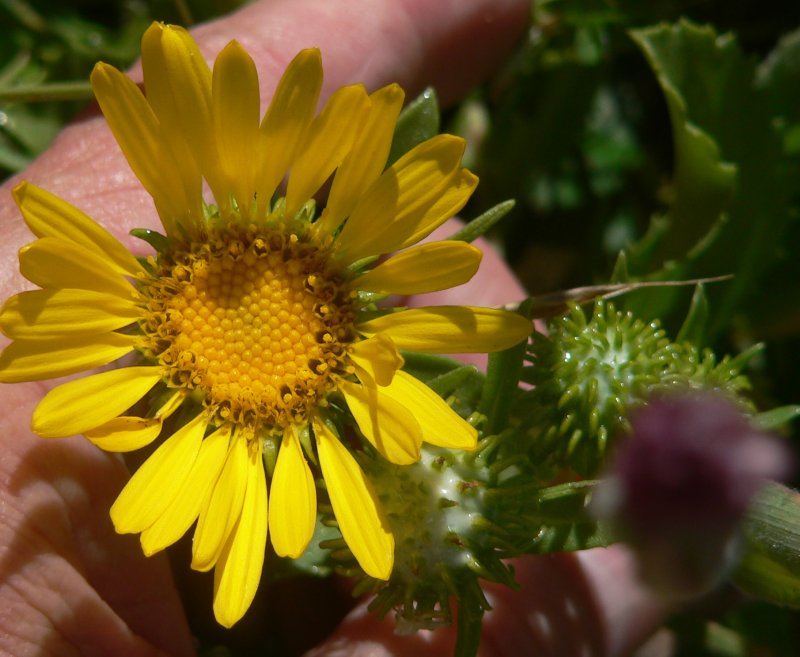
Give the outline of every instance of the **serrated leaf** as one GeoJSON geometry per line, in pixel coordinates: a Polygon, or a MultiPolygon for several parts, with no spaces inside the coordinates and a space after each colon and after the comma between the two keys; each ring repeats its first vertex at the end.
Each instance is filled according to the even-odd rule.
{"type": "MultiPolygon", "coordinates": [[[[756,294],[759,279],[775,263],[790,216],[788,212],[789,183],[781,157],[781,145],[772,127],[772,118],[766,96],[755,87],[755,64],[742,53],[732,35],[719,35],[710,27],[702,27],[685,20],[673,24],[632,31],[633,38],[646,55],[662,87],[669,108],[675,148],[674,197],[665,215],[670,225],[653,254],[650,266],[668,265],[652,278],[698,277],[734,273],[733,284],[707,291],[715,311],[709,322],[708,339],[729,328],[733,312],[739,312],[748,294],[756,294]],[[687,258],[685,251],[695,249],[687,258]]],[[[643,317],[666,316],[681,306],[672,291],[640,298],[630,308],[643,317]]],[[[645,275],[644,261],[639,259],[631,274],[645,275]]]]}
{"type": "Polygon", "coordinates": [[[674,194],[667,215],[670,225],[669,232],[661,246],[660,255],[664,260],[682,256],[710,230],[730,203],[735,189],[736,165],[722,160],[717,144],[712,137],[691,120],[685,96],[687,86],[703,84],[708,88],[713,88],[713,82],[704,70],[696,78],[697,63],[713,65],[718,76],[729,66],[730,39],[710,44],[714,37],[709,28],[699,28],[687,22],[682,22],[674,26],[662,26],[631,31],[632,38],[644,53],[660,84],[668,107],[672,129],[675,166],[673,173],[674,194]]]}

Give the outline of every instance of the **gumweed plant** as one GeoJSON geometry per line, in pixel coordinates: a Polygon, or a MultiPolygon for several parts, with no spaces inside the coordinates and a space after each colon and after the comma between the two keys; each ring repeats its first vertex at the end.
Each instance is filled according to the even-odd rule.
{"type": "MultiPolygon", "coordinates": [[[[669,340],[664,329],[597,300],[591,317],[565,297],[544,329],[530,338],[539,305],[531,298],[510,309],[465,306],[391,307],[392,298],[448,289],[468,281],[477,271],[482,253],[469,243],[499,219],[503,209],[491,210],[448,240],[425,242],[426,236],[463,208],[479,181],[462,163],[465,140],[445,133],[401,145],[403,91],[394,83],[369,94],[361,84],[337,89],[317,113],[323,73],[320,51],[304,49],[288,65],[262,118],[256,65],[235,40],[224,48],[210,69],[188,31],[154,23],[141,40],[145,93],[122,72],[100,62],[90,77],[100,107],[133,172],[152,198],[164,231],[134,230],[149,252],[136,256],[79,209],[26,181],[13,190],[22,217],[36,239],[19,251],[19,269],[38,289],[11,296],[0,311],[0,328],[11,341],[0,357],[0,382],[35,381],[85,373],[48,391],[33,413],[32,430],[45,439],[81,434],[101,449],[118,453],[153,448],[109,510],[116,531],[137,534],[146,555],[166,549],[194,527],[191,568],[214,572],[214,614],[228,628],[248,612],[267,556],[308,560],[323,524],[329,529],[313,559],[359,577],[355,592],[372,591],[378,613],[394,611],[406,632],[451,623],[458,605],[458,654],[475,654],[486,602],[480,581],[515,582],[509,556],[604,546],[625,537],[625,505],[595,516],[585,511],[613,447],[630,431],[629,413],[646,405],[653,393],[712,391],[726,398],[741,434],[757,414],[746,398],[747,380],[741,371],[752,354],[720,361],[685,342],[669,340]],[[490,352],[487,374],[435,354],[490,352]]],[[[715,450],[700,465],[714,470],[715,450]]],[[[703,441],[702,427],[686,440],[703,441]]],[[[737,522],[747,500],[738,500],[737,522]]]]}

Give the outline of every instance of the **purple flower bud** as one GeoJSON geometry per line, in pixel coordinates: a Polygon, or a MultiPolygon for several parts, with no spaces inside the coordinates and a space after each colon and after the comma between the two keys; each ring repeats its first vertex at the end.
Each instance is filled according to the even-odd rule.
{"type": "Polygon", "coordinates": [[[622,442],[612,463],[609,476],[599,487],[592,506],[599,516],[612,521],[622,537],[637,551],[642,579],[669,597],[695,595],[711,588],[723,578],[735,562],[738,544],[738,527],[750,501],[767,478],[783,478],[788,474],[789,454],[782,444],[756,429],[731,401],[717,394],[696,392],[655,398],[631,416],[631,435],[622,442]]]}

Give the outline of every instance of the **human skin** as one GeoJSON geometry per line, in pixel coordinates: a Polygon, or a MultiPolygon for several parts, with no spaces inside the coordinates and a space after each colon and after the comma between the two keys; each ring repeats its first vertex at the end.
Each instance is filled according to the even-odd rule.
{"type": "MultiPolygon", "coordinates": [[[[189,656],[194,650],[186,618],[164,554],[144,558],[136,537],[115,534],[107,511],[130,475],[121,458],[98,450],[82,437],[44,441],[28,429],[32,409],[54,382],[3,385],[0,411],[0,653],[21,657],[30,655],[147,657],[158,655],[189,656]]],[[[323,96],[344,83],[363,82],[370,91],[395,80],[412,96],[432,84],[445,104],[455,101],[499,65],[526,28],[529,0],[347,0],[273,0],[253,3],[241,11],[192,31],[209,61],[234,37],[253,55],[260,73],[263,107],[269,99],[280,74],[299,48],[320,46],[326,75],[323,96]]],[[[635,585],[628,557],[617,549],[520,560],[516,565],[521,591],[486,587],[495,609],[487,617],[481,656],[517,655],[520,646],[539,647],[537,655],[574,655],[586,644],[594,655],[625,655],[657,625],[661,606],[635,585]]],[[[0,246],[0,298],[31,287],[17,272],[16,249],[32,240],[9,193],[22,180],[30,181],[69,201],[101,223],[135,252],[143,252],[142,244],[127,235],[133,227],[159,227],[152,201],[130,171],[102,117],[92,111],[62,131],[53,145],[27,169],[0,186],[0,222],[4,238],[0,246]]],[[[391,633],[391,619],[383,621],[357,607],[329,640],[315,649],[313,655],[442,655],[453,645],[452,631],[401,637],[391,633]]],[[[471,283],[429,302],[492,305],[514,301],[524,294],[497,255],[488,248],[480,272],[471,283]]],[[[313,619],[313,608],[287,611],[313,619]]]]}

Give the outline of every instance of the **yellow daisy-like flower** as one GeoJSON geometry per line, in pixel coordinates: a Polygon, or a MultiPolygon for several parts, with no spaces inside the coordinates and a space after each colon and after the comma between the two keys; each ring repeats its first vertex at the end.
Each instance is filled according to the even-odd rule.
{"type": "Polygon", "coordinates": [[[222,50],[211,72],[190,35],[181,28],[153,24],[142,39],[146,98],[135,83],[112,67],[98,63],[91,78],[99,104],[132,169],[153,198],[166,234],[150,238],[158,253],[141,261],[82,212],[43,190],[25,182],[13,192],[24,219],[38,239],[19,251],[21,273],[41,288],[11,297],[0,313],[0,329],[13,340],[0,357],[0,382],[49,379],[92,369],[138,351],[138,362],[60,384],[44,397],[33,414],[33,431],[46,438],[82,434],[105,451],[131,451],[155,441],[169,417],[168,435],[131,478],[110,511],[115,527],[121,533],[140,533],[144,552],[150,555],[173,543],[195,523],[192,567],[215,572],[214,610],[220,624],[232,626],[249,607],[260,577],[268,533],[277,555],[299,557],[311,540],[317,514],[313,468],[321,472],[343,536],[366,574],[387,580],[393,567],[393,540],[371,486],[353,456],[327,417],[328,398],[343,399],[363,437],[391,463],[416,462],[422,442],[468,450],[476,445],[476,431],[422,383],[403,371],[400,350],[447,353],[499,350],[525,339],[531,327],[520,315],[492,309],[448,306],[378,312],[368,303],[378,294],[422,294],[464,283],[477,271],[481,253],[471,245],[455,241],[416,244],[464,205],[478,180],[460,165],[464,140],[445,134],[426,141],[386,168],[386,160],[404,93],[394,84],[370,94],[359,84],[338,89],[316,115],[322,77],[320,53],[304,49],[287,68],[262,121],[255,63],[235,41],[222,50]],[[327,204],[317,217],[311,198],[332,178],[327,204]],[[152,408],[140,418],[129,410],[147,397],[152,408]],[[269,511],[265,453],[278,456],[270,462],[269,511]],[[288,171],[285,197],[272,199],[288,171]],[[204,180],[216,205],[203,201],[204,180]],[[398,252],[376,266],[378,256],[398,252]]]}

